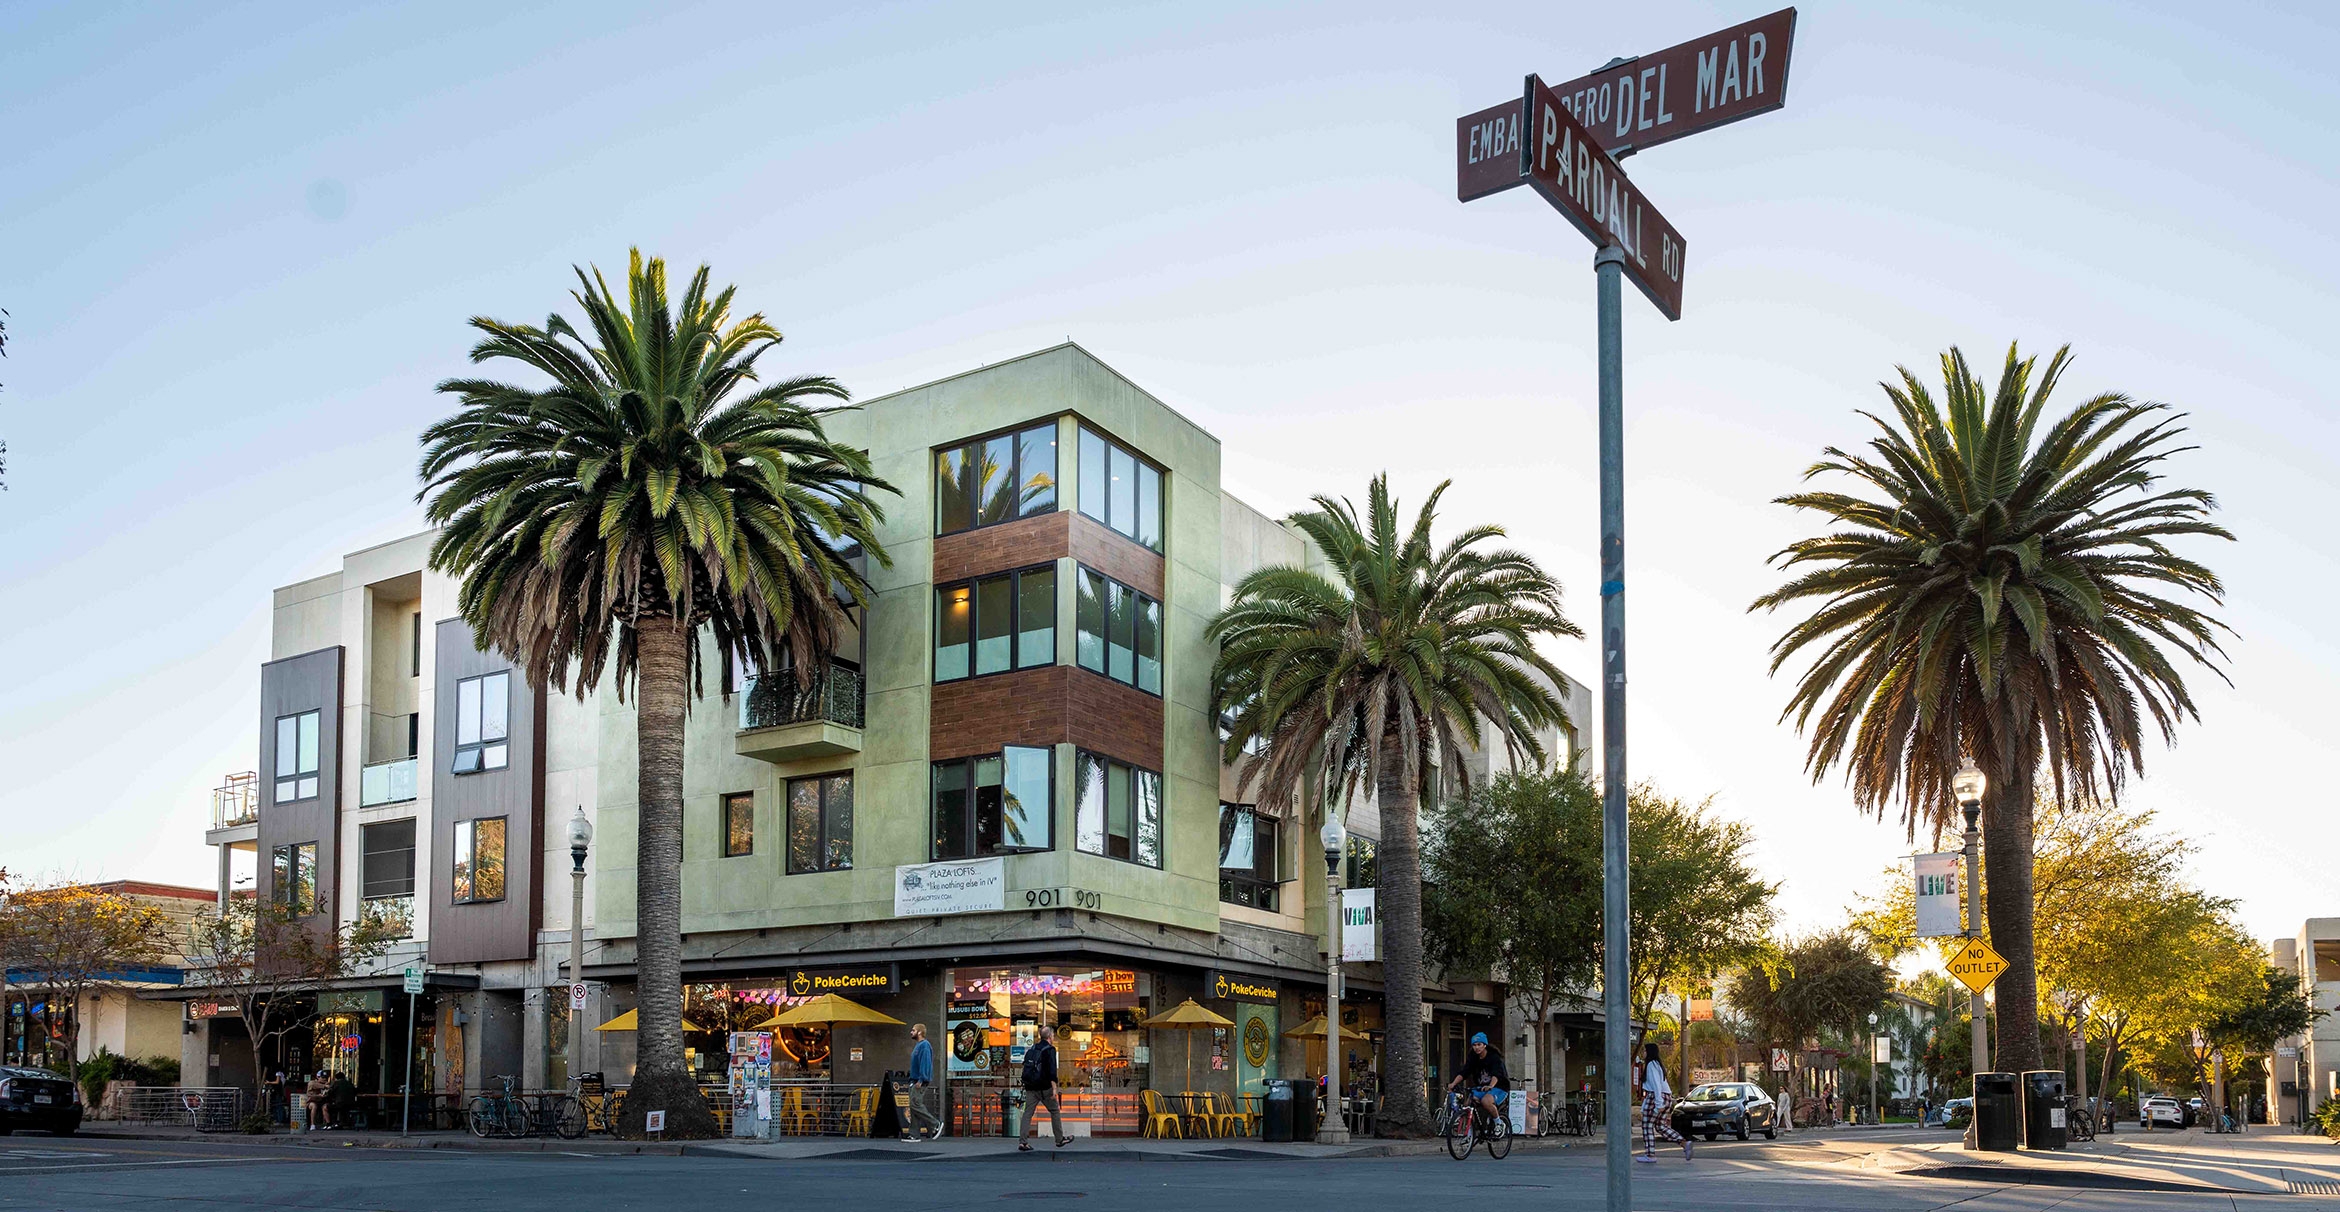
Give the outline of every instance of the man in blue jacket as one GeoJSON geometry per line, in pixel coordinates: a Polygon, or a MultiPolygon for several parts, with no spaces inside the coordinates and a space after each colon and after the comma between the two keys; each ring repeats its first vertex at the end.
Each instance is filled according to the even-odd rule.
{"type": "Polygon", "coordinates": [[[927,1039],[924,1023],[913,1023],[910,1028],[913,1046],[907,1079],[912,1087],[910,1102],[911,1123],[906,1126],[912,1139],[933,1139],[940,1134],[939,1114],[929,1106],[934,1078],[934,1063],[932,1046],[927,1039]]]}

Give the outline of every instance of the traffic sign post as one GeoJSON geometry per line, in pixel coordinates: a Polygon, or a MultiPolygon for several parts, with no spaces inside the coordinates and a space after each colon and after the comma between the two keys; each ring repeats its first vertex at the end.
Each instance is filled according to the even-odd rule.
{"type": "Polygon", "coordinates": [[[412,1080],[416,1033],[417,997],[424,987],[424,971],[420,964],[408,964],[403,971],[403,988],[409,999],[409,1027],[402,1090],[401,1137],[408,1135],[411,1119],[412,1080]]]}
{"type": "Polygon", "coordinates": [[[1964,984],[1976,995],[1982,994],[2009,965],[1980,936],[1968,939],[1949,959],[1947,965],[1950,975],[1964,984]]]}
{"type": "MultiPolygon", "coordinates": [[[[1621,170],[1615,157],[1781,106],[1796,12],[1788,9],[1640,59],[1619,61],[1554,89],[1530,73],[1520,100],[1462,116],[1456,126],[1458,198],[1465,202],[1528,183],[1595,245],[1603,748],[1604,1017],[1610,1024],[1630,1023],[1624,599],[1621,286],[1627,277],[1670,320],[1680,320],[1686,242],[1621,170]]],[[[1607,1121],[1616,1129],[1631,1123],[1631,1032],[1612,1030],[1604,1048],[1607,1121]]],[[[1630,1209],[1630,1133],[1612,1129],[1606,1143],[1608,1212],[1630,1209]]]]}

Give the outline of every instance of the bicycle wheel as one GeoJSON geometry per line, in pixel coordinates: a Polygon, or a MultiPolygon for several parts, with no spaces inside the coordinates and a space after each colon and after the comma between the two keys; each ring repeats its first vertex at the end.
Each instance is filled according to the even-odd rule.
{"type": "Polygon", "coordinates": [[[494,1104],[485,1095],[472,1098],[467,1108],[467,1125],[473,1136],[485,1138],[495,1133],[498,1125],[494,1104]]]}
{"type": "Polygon", "coordinates": [[[1488,1153],[1491,1158],[1499,1160],[1508,1156],[1513,1142],[1507,1119],[1500,1114],[1489,1119],[1487,1125],[1489,1130],[1485,1142],[1488,1153]]]}
{"type": "Polygon", "coordinates": [[[1467,1111],[1453,1117],[1449,1123],[1445,1138],[1447,1150],[1452,1158],[1459,1161],[1467,1158],[1475,1144],[1474,1117],[1467,1111]]]}
{"type": "Polygon", "coordinates": [[[531,1125],[531,1117],[524,1101],[516,1098],[507,1098],[504,1102],[504,1135],[510,1138],[522,1138],[530,1135],[531,1125]]]}
{"type": "Polygon", "coordinates": [[[574,1096],[564,1096],[560,1102],[553,1126],[555,1133],[562,1139],[573,1140],[583,1136],[586,1130],[586,1118],[583,1104],[574,1096]]]}

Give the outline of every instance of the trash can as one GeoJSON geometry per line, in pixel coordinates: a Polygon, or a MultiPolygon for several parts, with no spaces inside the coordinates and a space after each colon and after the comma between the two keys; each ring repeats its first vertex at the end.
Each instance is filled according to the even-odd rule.
{"type": "Polygon", "coordinates": [[[1297,1142],[1314,1142],[1317,1134],[1318,1109],[1320,1098],[1316,1083],[1299,1079],[1289,1083],[1292,1094],[1292,1139],[1297,1142]]]}
{"type": "Polygon", "coordinates": [[[2024,1147],[2033,1150],[2061,1150],[2067,1146],[2067,1107],[2064,1071],[2026,1071],[2022,1074],[2024,1147]]]}
{"type": "Polygon", "coordinates": [[[2009,1073],[1982,1073],[1975,1076],[1973,1116],[1968,1138],[1968,1148],[1984,1151],[2012,1151],[2018,1148],[2022,1138],[2021,1110],[2017,1075],[2009,1073]]]}
{"type": "Polygon", "coordinates": [[[1295,1101],[1292,1083],[1285,1079],[1267,1079],[1262,1124],[1262,1139],[1271,1142],[1289,1142],[1294,1141],[1295,1101]]]}

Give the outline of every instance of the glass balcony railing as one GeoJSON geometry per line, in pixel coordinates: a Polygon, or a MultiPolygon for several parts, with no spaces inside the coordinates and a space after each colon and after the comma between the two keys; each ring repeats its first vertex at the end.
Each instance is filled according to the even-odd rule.
{"type": "Polygon", "coordinates": [[[740,699],[739,729],[743,731],[819,721],[860,729],[864,722],[863,680],[860,671],[831,663],[823,677],[800,680],[793,669],[784,669],[752,677],[740,699]]]}
{"type": "Polygon", "coordinates": [[[254,823],[258,815],[257,777],[251,771],[228,776],[222,786],[213,790],[212,829],[219,829],[254,823]]]}
{"type": "Polygon", "coordinates": [[[361,769],[360,807],[368,807],[414,800],[417,794],[418,758],[409,757],[365,766],[361,769]]]}

